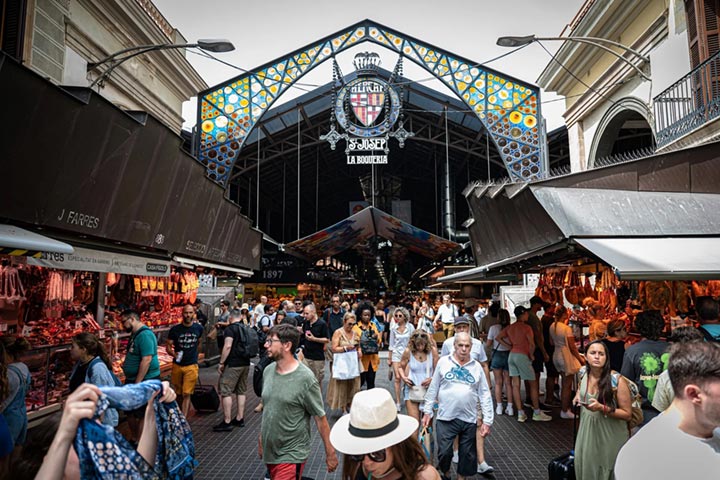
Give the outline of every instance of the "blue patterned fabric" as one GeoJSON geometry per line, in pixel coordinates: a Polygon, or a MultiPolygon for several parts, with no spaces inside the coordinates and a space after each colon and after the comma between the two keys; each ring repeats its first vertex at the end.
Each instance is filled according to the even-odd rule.
{"type": "Polygon", "coordinates": [[[75,448],[80,460],[81,478],[85,480],[94,480],[117,478],[132,480],[151,479],[162,479],[181,480],[191,477],[196,465],[194,443],[190,428],[175,402],[162,404],[157,397],[153,404],[155,412],[158,437],[158,446],[154,467],[150,466],[129,442],[111,426],[101,424],[96,421],[106,409],[113,408],[126,411],[136,409],[147,403],[155,392],[161,389],[161,382],[157,380],[150,380],[137,384],[131,384],[120,387],[100,387],[102,394],[98,403],[95,419],[91,420],[84,419],[80,423],[75,440],[75,448]]]}

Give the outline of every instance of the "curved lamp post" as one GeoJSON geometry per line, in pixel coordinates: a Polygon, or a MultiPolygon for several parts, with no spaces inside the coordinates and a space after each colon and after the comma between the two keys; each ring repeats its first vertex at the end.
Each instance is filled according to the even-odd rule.
{"type": "Polygon", "coordinates": [[[650,81],[650,77],[646,74],[636,65],[620,54],[603,44],[604,43],[612,45],[632,54],[638,58],[645,62],[649,62],[650,59],[636,50],[615,41],[597,37],[585,37],[581,36],[575,37],[537,37],[534,35],[526,36],[506,36],[497,38],[496,45],[506,47],[518,47],[541,41],[568,41],[589,44],[604,50],[621,60],[636,70],[643,79],[650,81]]]}
{"type": "Polygon", "coordinates": [[[114,53],[96,62],[90,62],[87,66],[87,73],[101,65],[110,62],[110,67],[91,83],[90,89],[101,82],[110,75],[112,71],[127,60],[134,57],[153,51],[186,48],[198,48],[210,52],[219,53],[232,51],[236,48],[230,41],[222,39],[200,39],[195,43],[144,45],[127,48],[114,53]]]}

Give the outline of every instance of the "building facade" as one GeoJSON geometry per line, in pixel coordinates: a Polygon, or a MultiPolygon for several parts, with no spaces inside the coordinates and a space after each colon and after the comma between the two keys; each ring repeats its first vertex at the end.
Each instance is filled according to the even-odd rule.
{"type": "Polygon", "coordinates": [[[660,153],[699,145],[715,139],[720,133],[718,126],[720,91],[718,76],[719,23],[720,3],[716,0],[641,0],[630,2],[619,0],[587,0],[576,16],[560,35],[566,37],[595,37],[614,41],[635,50],[637,54],[610,46],[623,60],[595,45],[566,40],[537,80],[542,87],[566,97],[566,110],[564,114],[569,133],[571,165],[573,172],[590,169],[613,157],[631,157],[638,151],[660,153]]]}
{"type": "MultiPolygon", "coordinates": [[[[3,0],[0,4],[0,49],[57,85],[87,87],[108,68],[109,63],[88,69],[88,65],[126,48],[143,45],[174,44],[188,43],[182,34],[171,26],[150,0],[3,0]]],[[[206,88],[206,84],[186,59],[184,49],[155,51],[135,57],[123,63],[94,89],[123,110],[147,112],[178,133],[182,126],[182,103],[206,88]]]]}

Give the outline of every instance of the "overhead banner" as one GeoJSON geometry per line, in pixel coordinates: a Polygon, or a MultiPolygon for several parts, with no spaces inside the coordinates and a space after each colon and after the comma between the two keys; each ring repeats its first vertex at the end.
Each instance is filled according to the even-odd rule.
{"type": "Polygon", "coordinates": [[[170,265],[169,261],[150,259],[129,255],[93,250],[75,247],[73,254],[43,252],[41,258],[27,258],[27,264],[56,269],[113,273],[146,276],[170,276],[170,265]]]}
{"type": "Polygon", "coordinates": [[[338,223],[311,235],[287,244],[285,248],[287,252],[310,260],[314,260],[333,256],[358,244],[362,244],[372,237],[377,236],[385,238],[401,245],[413,252],[428,258],[438,258],[451,255],[461,250],[461,245],[432,234],[400,220],[374,207],[368,207],[363,210],[338,223]]]}

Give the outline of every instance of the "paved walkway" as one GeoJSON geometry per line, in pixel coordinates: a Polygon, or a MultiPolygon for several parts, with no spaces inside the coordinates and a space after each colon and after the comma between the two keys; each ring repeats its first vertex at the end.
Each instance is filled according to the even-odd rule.
{"type": "MultiPolygon", "coordinates": [[[[495,473],[485,477],[478,475],[472,478],[482,478],[530,480],[547,480],[547,465],[550,460],[568,451],[572,443],[572,421],[559,419],[559,409],[554,409],[552,422],[534,422],[518,423],[514,417],[497,416],[490,436],[486,443],[486,455],[488,463],[495,467],[495,473]]],[[[259,400],[250,389],[248,393],[244,428],[236,428],[230,433],[214,433],[211,428],[222,420],[222,414],[192,415],[189,419],[194,435],[199,466],[196,471],[195,479],[262,480],[265,470],[257,454],[257,443],[262,415],[252,412],[259,400]]],[[[325,466],[324,447],[311,421],[313,427],[312,450],[304,475],[317,480],[326,479],[340,479],[340,473],[328,474],[325,466]]],[[[383,361],[377,376],[376,384],[393,392],[393,388],[388,379],[387,361],[383,361]]],[[[200,377],[204,383],[217,384],[217,367],[201,368],[200,377]]],[[[340,411],[330,411],[327,416],[331,426],[337,419],[340,411]]],[[[329,375],[326,370],[324,390],[325,393],[329,375]]],[[[339,459],[342,466],[342,455],[339,459]]]]}

